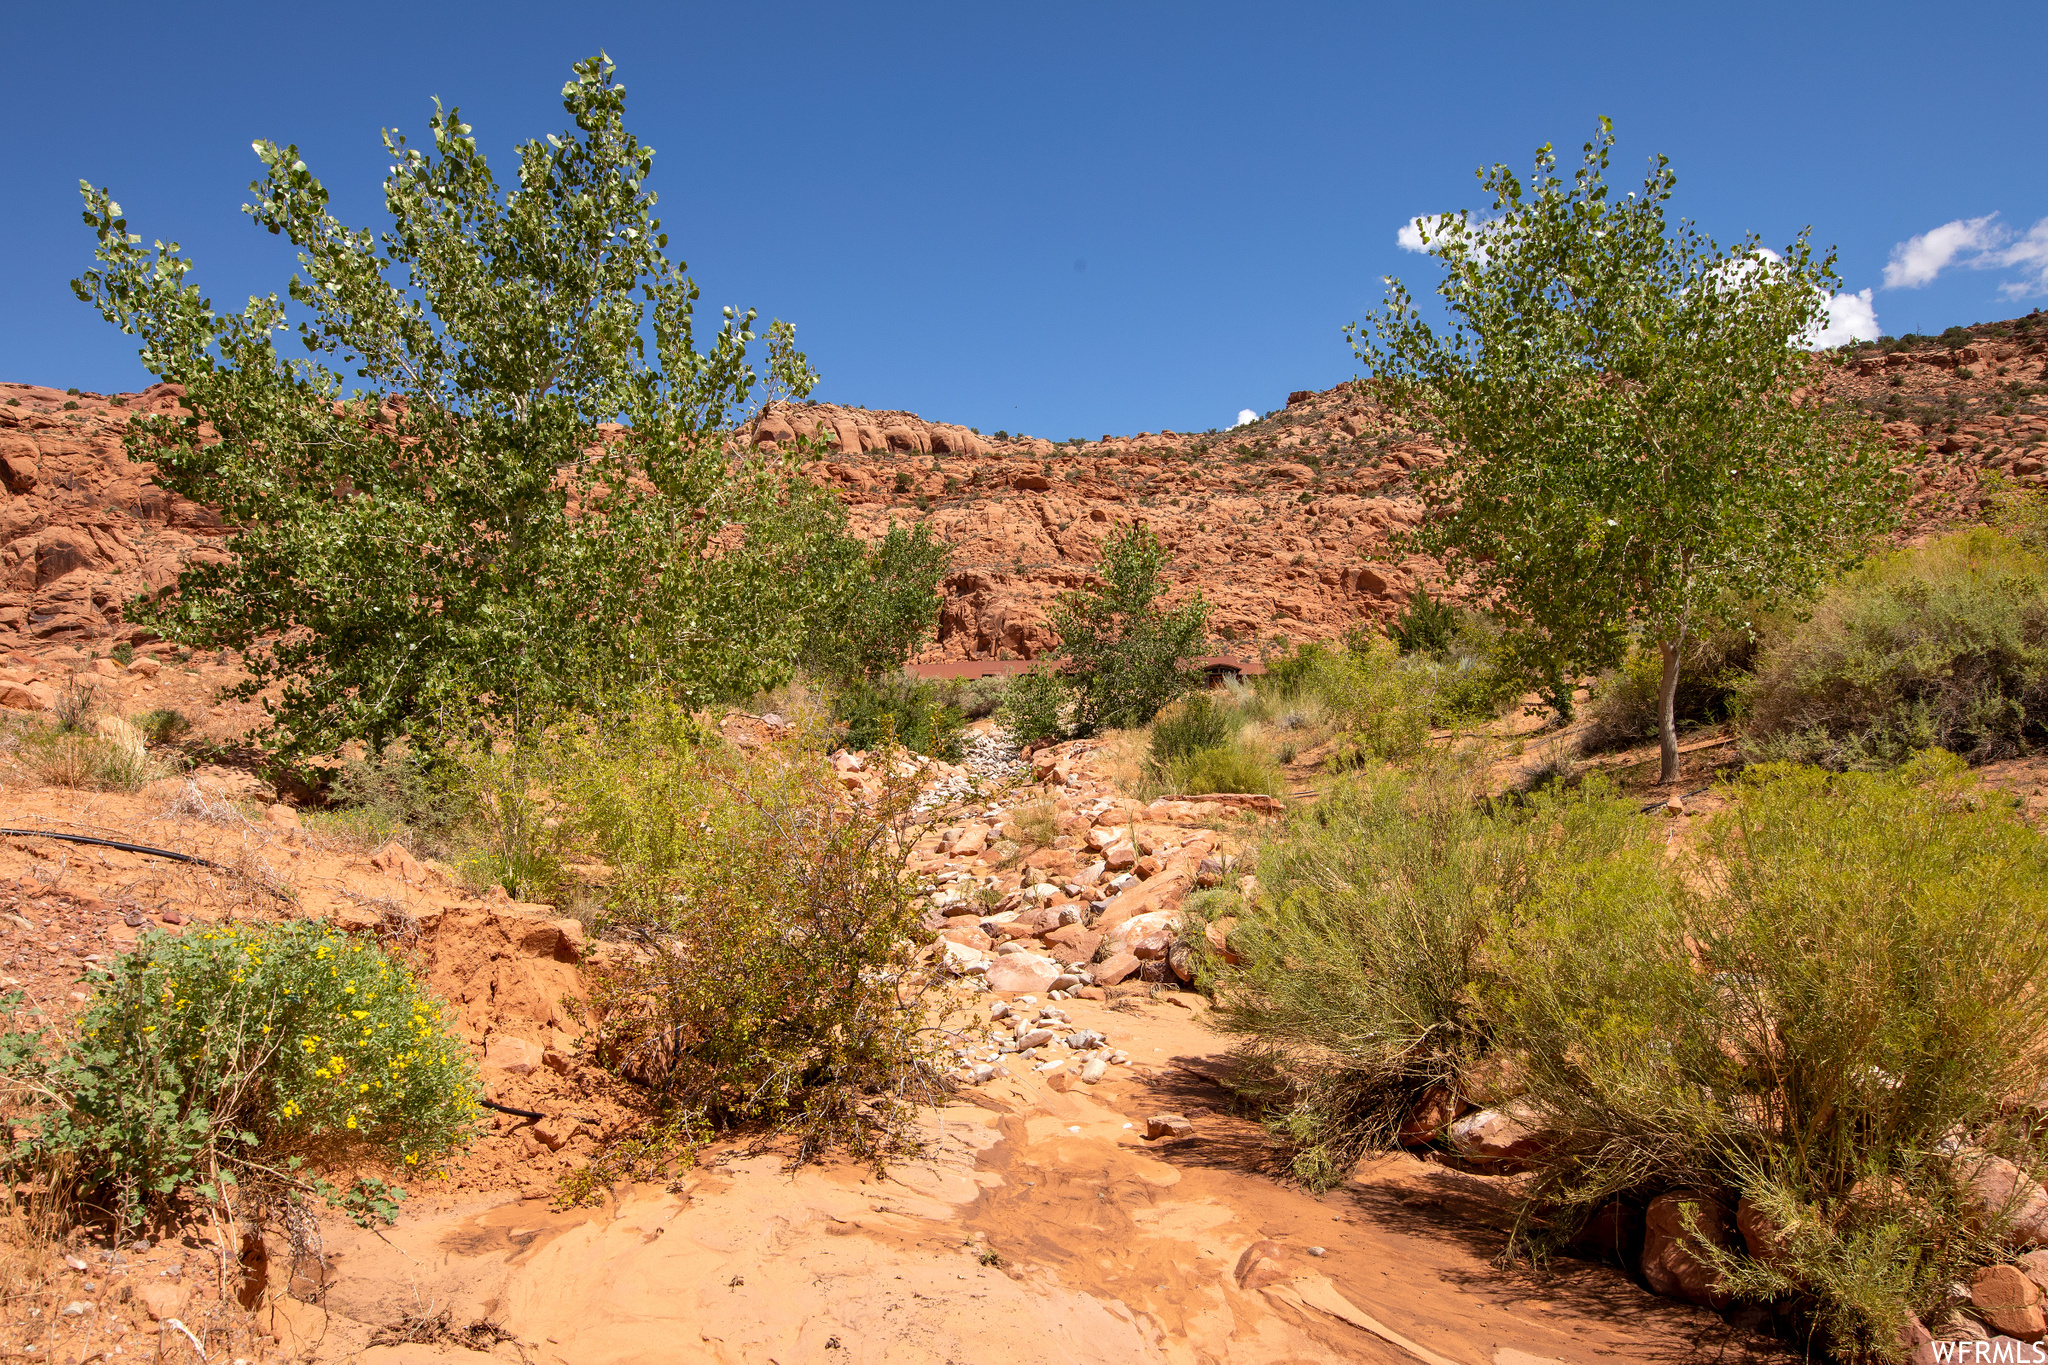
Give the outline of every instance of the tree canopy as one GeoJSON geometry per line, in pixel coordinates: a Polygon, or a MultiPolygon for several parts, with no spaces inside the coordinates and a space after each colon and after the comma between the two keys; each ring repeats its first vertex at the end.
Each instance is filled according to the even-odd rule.
{"type": "Polygon", "coordinates": [[[1633,641],[1661,654],[1663,781],[1674,780],[1677,754],[1671,702],[1688,636],[1802,595],[1860,555],[1871,536],[1895,518],[1900,486],[1875,426],[1864,417],[1818,403],[1806,391],[1814,362],[1803,341],[1818,332],[1837,282],[1831,254],[1817,257],[1804,232],[1782,252],[1768,251],[1753,234],[1724,249],[1692,223],[1666,219],[1676,175],[1658,156],[1637,191],[1613,196],[1605,180],[1614,134],[1605,119],[1571,182],[1560,179],[1551,147],[1540,148],[1527,184],[1501,164],[1477,172],[1490,216],[1460,212],[1416,220],[1426,251],[1442,265],[1443,327],[1431,326],[1401,282],[1390,278],[1383,307],[1346,330],[1379,398],[1445,449],[1443,462],[1416,472],[1428,514],[1414,541],[1468,581],[1502,619],[1510,647],[1568,717],[1573,674],[1613,665],[1633,641]]]}
{"type": "Polygon", "coordinates": [[[903,655],[933,624],[944,553],[921,527],[868,551],[849,535],[838,499],[801,476],[794,457],[739,453],[728,438],[759,387],[801,398],[817,380],[785,322],[767,329],[765,366],[753,354],[755,312],[726,308],[700,350],[694,283],[669,248],[648,182],[655,154],[625,129],[625,88],[603,55],[578,63],[561,96],[573,127],[518,145],[516,185],[501,186],[458,110],[435,103],[426,150],[388,131],[384,232],[344,226],[296,147],[254,143],[264,170],[244,211],[300,250],[286,296],[253,296],[239,312],[218,313],[188,278],[194,263],[173,243],[144,247],[108,190],[81,185],[99,262],[73,289],[140,342],[147,368],[184,388],[188,417],[137,417],[128,443],[170,489],[223,508],[232,555],[188,563],[172,591],[129,612],[179,640],[244,650],[252,672],[246,695],[282,684],[270,708],[282,750],[317,753],[353,737],[378,745],[451,703],[508,716],[609,705],[633,689],[654,688],[687,702],[774,686],[805,660],[863,669],[903,655]],[[278,337],[294,324],[308,358],[285,358],[278,337]]]}

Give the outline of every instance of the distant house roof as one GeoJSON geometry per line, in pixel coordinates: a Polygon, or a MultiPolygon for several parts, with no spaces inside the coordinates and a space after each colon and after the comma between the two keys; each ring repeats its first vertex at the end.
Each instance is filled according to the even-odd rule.
{"type": "MultiPolygon", "coordinates": [[[[955,660],[906,666],[905,671],[913,677],[930,680],[1011,677],[1055,661],[1047,660],[988,659],[984,660],[955,660]]],[[[1231,656],[1214,655],[1200,657],[1191,661],[1193,666],[1211,674],[1234,672],[1248,677],[1266,673],[1265,665],[1256,659],[1246,660],[1231,656]]]]}

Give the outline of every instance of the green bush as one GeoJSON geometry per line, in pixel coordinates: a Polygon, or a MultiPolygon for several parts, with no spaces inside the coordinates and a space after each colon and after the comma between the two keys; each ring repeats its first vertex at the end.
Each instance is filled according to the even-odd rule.
{"type": "Polygon", "coordinates": [[[130,721],[150,745],[173,745],[192,730],[191,719],[179,710],[168,708],[158,708],[131,717],[130,721]]]}
{"type": "Polygon", "coordinates": [[[1017,743],[1024,745],[1067,738],[1072,702],[1071,691],[1061,677],[1050,669],[1035,668],[1014,678],[1009,684],[998,712],[1001,721],[1017,743]]]}
{"type": "Polygon", "coordinates": [[[893,778],[873,804],[851,804],[816,748],[795,744],[740,759],[701,738],[682,713],[648,703],[623,722],[567,737],[551,763],[559,796],[575,828],[613,871],[606,888],[601,930],[634,946],[593,970],[599,1056],[652,1089],[679,1144],[715,1125],[754,1121],[792,1133],[799,1162],[838,1146],[873,1164],[916,1148],[915,1106],[939,1098],[943,1084],[918,993],[905,985],[921,923],[893,834],[915,795],[913,781],[893,778]]]}
{"type": "MultiPolygon", "coordinates": [[[[81,1190],[99,1193],[131,1224],[187,1186],[201,1198],[224,1198],[239,1184],[340,1195],[301,1170],[305,1162],[378,1163],[413,1174],[430,1167],[470,1137],[478,1114],[476,1076],[466,1048],[447,1032],[442,1006],[375,945],[319,924],[299,922],[147,933],[132,952],[119,956],[67,1043],[39,1033],[0,1036],[0,1067],[20,1093],[37,1097],[36,1115],[8,1156],[17,1171],[69,1169],[81,1190]]],[[[355,1203],[387,1206],[388,1193],[361,1186],[355,1203]]]]}
{"type": "Polygon", "coordinates": [[[1871,769],[1897,764],[1919,750],[1938,746],[1979,762],[2016,755],[2048,738],[2048,554],[2022,529],[1975,528],[1877,559],[1837,582],[1819,601],[1810,619],[1774,635],[1763,651],[1747,696],[1746,738],[1756,757],[1808,761],[1838,769],[1871,769]]]}
{"type": "Polygon", "coordinates": [[[1185,758],[1200,750],[1217,748],[1227,744],[1237,727],[1232,723],[1236,718],[1231,709],[1217,705],[1207,693],[1196,693],[1161,710],[1152,727],[1151,750],[1155,763],[1164,764],[1185,758]]]}
{"type": "Polygon", "coordinates": [[[1283,776],[1273,762],[1234,743],[1199,749],[1162,767],[1161,772],[1176,793],[1194,795],[1216,793],[1252,793],[1279,796],[1284,790],[1283,776]]]}
{"type": "Polygon", "coordinates": [[[1775,1262],[1720,1256],[1725,1284],[1744,1298],[1790,1302],[1838,1359],[1893,1354],[1902,1317],[1942,1309],[1948,1285],[1995,1254],[1961,1183],[1981,1151],[2036,1169],[2047,1154],[2020,1098],[2040,1093],[2048,1022],[2035,1003],[2048,955],[2048,849],[2009,805],[1972,793],[1960,761],[1937,753],[1888,775],[1836,774],[1782,766],[1752,771],[1734,787],[1732,808],[1712,824],[1701,860],[1675,876],[1575,859],[1582,871],[1531,906],[1504,940],[1490,1008],[1523,1065],[1549,1137],[1529,1198],[1566,1227],[1613,1198],[1700,1188],[1750,1200],[1785,1232],[1786,1254],[1775,1262]]]}
{"type": "Polygon", "coordinates": [[[1452,604],[1432,597],[1418,584],[1387,632],[1402,654],[1421,652],[1442,653],[1452,648],[1458,630],[1460,613],[1452,604]]]}
{"type": "Polygon", "coordinates": [[[1296,1175],[1319,1187],[1337,1182],[1362,1154],[1392,1145],[1412,1107],[1435,1087],[1455,1088],[1462,1072],[1493,1050],[1492,1029],[1477,993],[1488,972],[1484,951],[1491,916],[1509,914],[1577,867],[1596,870],[1661,859],[1656,830],[1594,780],[1575,793],[1552,792],[1488,813],[1476,771],[1440,757],[1410,772],[1379,766],[1358,775],[1294,818],[1258,855],[1263,901],[1247,910],[1229,939],[1240,968],[1216,973],[1219,1025],[1238,1038],[1241,1084],[1267,1107],[1269,1126],[1292,1147],[1296,1175]]]}
{"type": "Polygon", "coordinates": [[[1010,681],[1004,677],[941,680],[938,684],[940,702],[957,710],[968,720],[979,720],[995,714],[1001,709],[1010,681]]]}
{"type": "Polygon", "coordinates": [[[898,743],[911,751],[955,762],[961,756],[961,734],[966,720],[959,710],[943,701],[938,685],[899,673],[872,678],[857,677],[843,686],[833,700],[832,718],[844,728],[844,747],[867,751],[898,743]]]}

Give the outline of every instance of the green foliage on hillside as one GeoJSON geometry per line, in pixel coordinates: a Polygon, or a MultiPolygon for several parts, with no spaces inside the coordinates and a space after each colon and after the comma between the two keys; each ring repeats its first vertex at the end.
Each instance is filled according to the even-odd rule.
{"type": "Polygon", "coordinates": [[[137,416],[128,433],[131,455],[155,461],[168,488],[224,509],[232,557],[196,555],[163,600],[132,603],[128,614],[188,643],[241,649],[253,674],[243,696],[280,684],[273,741],[290,754],[321,752],[358,737],[374,750],[450,705],[474,706],[521,723],[561,708],[602,708],[641,688],[693,702],[776,686],[802,661],[854,674],[894,665],[930,622],[941,554],[924,533],[898,533],[871,552],[849,537],[838,499],[800,476],[793,456],[733,455],[725,438],[759,386],[800,398],[816,380],[786,323],[768,329],[766,369],[756,372],[752,313],[726,309],[701,351],[696,332],[697,287],[668,253],[649,180],[655,154],[625,129],[625,90],[603,57],[579,63],[561,95],[573,128],[519,145],[516,185],[501,186],[459,111],[435,109],[427,150],[386,133],[388,232],[344,226],[296,147],[256,143],[265,171],[246,210],[256,223],[300,248],[287,306],[274,293],[219,314],[188,279],[193,264],[174,244],[145,247],[106,190],[83,187],[100,263],[73,288],[141,344],[148,369],[184,387],[189,418],[137,416]],[[278,342],[292,322],[309,358],[287,358],[278,342]]]}

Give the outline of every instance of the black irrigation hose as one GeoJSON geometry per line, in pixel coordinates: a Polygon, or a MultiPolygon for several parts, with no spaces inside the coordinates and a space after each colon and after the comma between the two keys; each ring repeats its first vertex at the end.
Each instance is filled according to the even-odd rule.
{"type": "MultiPolygon", "coordinates": [[[[0,837],[43,838],[101,847],[149,856],[153,856],[226,872],[235,872],[233,868],[199,856],[170,850],[83,835],[39,830],[0,829],[0,837]]],[[[271,887],[262,887],[266,892],[277,899],[290,903],[292,898],[284,892],[271,887]]]]}
{"type": "Polygon", "coordinates": [[[503,1105],[486,1098],[478,1101],[485,1108],[501,1113],[535,1121],[543,1120],[546,1116],[542,1113],[503,1105]]]}
{"type": "Polygon", "coordinates": [[[109,848],[121,851],[159,857],[224,871],[231,870],[224,865],[198,856],[175,851],[82,835],[38,830],[0,829],[0,837],[44,838],[109,848]]]}

